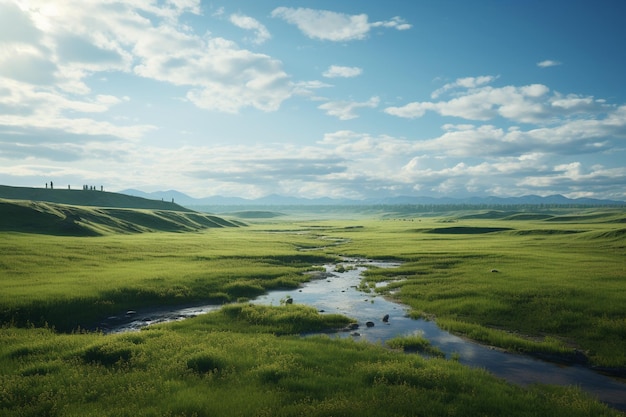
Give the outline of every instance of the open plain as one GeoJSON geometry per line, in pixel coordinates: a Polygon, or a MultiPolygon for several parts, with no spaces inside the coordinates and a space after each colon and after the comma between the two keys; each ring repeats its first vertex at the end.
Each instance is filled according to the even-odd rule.
{"type": "Polygon", "coordinates": [[[369,268],[359,288],[375,297],[393,297],[410,307],[410,316],[428,318],[447,330],[496,348],[538,356],[548,360],[593,367],[620,377],[626,368],[626,235],[624,210],[615,208],[540,209],[519,211],[467,210],[427,216],[422,213],[379,213],[336,219],[327,213],[319,220],[311,213],[303,220],[296,215],[227,220],[219,226],[188,231],[112,231],[101,228],[97,236],[3,231],[0,240],[0,414],[10,416],[46,416],[371,415],[463,415],[552,415],[556,416],[621,415],[575,387],[536,386],[518,387],[482,371],[464,366],[451,357],[401,352],[417,346],[427,352],[428,341],[405,335],[387,346],[321,336],[302,338],[299,334],[346,327],[353,319],[286,302],[275,306],[252,305],[247,301],[272,289],[296,289],[323,265],[346,257],[361,257],[402,262],[398,268],[369,268]],[[192,305],[210,302],[226,305],[216,312],[178,322],[150,326],[140,332],[106,335],[96,330],[101,319],[151,307],[192,305]]]}

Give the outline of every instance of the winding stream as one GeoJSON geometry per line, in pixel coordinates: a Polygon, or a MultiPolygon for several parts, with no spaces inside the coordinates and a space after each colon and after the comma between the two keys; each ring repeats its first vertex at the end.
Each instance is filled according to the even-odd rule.
{"type": "MultiPolygon", "coordinates": [[[[395,267],[400,264],[362,259],[348,259],[341,263],[349,268],[343,272],[334,272],[335,265],[326,265],[326,278],[310,281],[297,290],[272,291],[251,301],[256,304],[280,305],[281,301],[289,297],[296,303],[310,305],[325,313],[336,313],[357,319],[359,328],[351,332],[338,332],[336,337],[350,337],[371,342],[385,341],[399,335],[421,334],[449,357],[457,354],[460,362],[469,366],[483,368],[495,375],[515,384],[526,385],[537,383],[559,385],[575,385],[616,409],[626,411],[626,384],[578,365],[559,365],[519,354],[504,352],[460,338],[438,328],[434,322],[407,318],[407,307],[371,293],[362,292],[357,289],[362,279],[362,272],[369,266],[388,268],[395,267]],[[374,322],[374,327],[365,326],[368,321],[374,322]],[[382,320],[385,315],[389,315],[387,323],[382,320]]],[[[210,305],[189,308],[140,312],[128,312],[127,319],[116,325],[112,317],[108,323],[108,334],[137,330],[149,324],[183,319],[216,310],[222,306],[210,305]]]]}

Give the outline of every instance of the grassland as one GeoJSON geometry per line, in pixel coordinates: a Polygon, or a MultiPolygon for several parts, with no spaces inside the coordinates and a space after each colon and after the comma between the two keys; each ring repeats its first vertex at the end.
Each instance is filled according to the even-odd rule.
{"type": "MultiPolygon", "coordinates": [[[[594,365],[622,369],[626,367],[626,291],[624,212],[597,211],[569,213],[452,215],[448,217],[297,222],[269,217],[247,227],[207,229],[196,233],[142,233],[76,237],[0,231],[0,381],[0,416],[181,416],[236,415],[483,416],[561,416],[620,415],[572,388],[513,386],[451,360],[400,353],[385,347],[323,337],[298,337],[301,331],[342,327],[350,318],[319,314],[313,309],[296,305],[269,307],[248,305],[244,300],[273,288],[295,288],[315,266],[345,255],[402,260],[401,268],[369,270],[364,288],[396,297],[411,307],[414,315],[432,318],[442,325],[481,341],[514,350],[565,356],[577,349],[594,365]],[[111,335],[79,331],[114,313],[158,304],[181,305],[207,300],[240,303],[182,322],[156,326],[138,333],[111,335]],[[375,288],[374,282],[391,281],[387,287],[375,288]]],[[[394,348],[429,352],[427,343],[418,338],[399,338],[391,343],[394,348]]]]}
{"type": "Polygon", "coordinates": [[[293,248],[306,238],[297,235],[290,237],[256,233],[247,229],[223,228],[204,233],[150,233],[130,235],[110,235],[94,238],[73,238],[43,235],[4,233],[0,245],[0,271],[2,275],[0,297],[0,320],[23,325],[29,322],[39,326],[46,323],[62,331],[69,331],[78,327],[90,327],[98,319],[130,309],[159,305],[177,305],[201,302],[227,303],[243,298],[252,297],[274,288],[293,288],[308,278],[302,272],[312,269],[312,265],[332,260],[332,256],[319,253],[300,253],[293,248]]]}
{"type": "Polygon", "coordinates": [[[111,234],[141,233],[162,231],[175,232],[190,232],[219,227],[237,227],[244,224],[236,220],[229,220],[209,214],[185,211],[78,206],[45,202],[37,202],[22,200],[10,200],[0,199],[0,232],[7,231],[66,236],[95,236],[111,234]]]}
{"type": "Polygon", "coordinates": [[[198,317],[182,323],[158,326],[139,333],[105,336],[94,334],[55,334],[49,330],[7,328],[0,330],[0,414],[7,416],[351,416],[582,416],[616,416],[620,414],[592,401],[575,388],[535,387],[524,389],[507,384],[480,370],[466,368],[456,362],[404,354],[367,344],[321,337],[302,338],[296,335],[275,336],[271,330],[276,327],[285,329],[285,323],[297,322],[320,326],[333,326],[340,322],[301,306],[255,307],[245,305],[229,307],[222,312],[198,317]]]}
{"type": "Polygon", "coordinates": [[[345,254],[399,259],[405,262],[401,268],[369,271],[367,281],[391,280],[396,281],[378,291],[392,294],[414,309],[412,315],[436,319],[441,326],[479,341],[513,350],[548,354],[569,351],[572,360],[579,360],[582,352],[593,366],[626,368],[626,313],[623,308],[626,303],[626,234],[624,213],[617,211],[554,216],[541,220],[481,219],[431,219],[378,222],[365,229],[344,230],[340,235],[351,240],[342,248],[345,254]]]}
{"type": "Polygon", "coordinates": [[[84,190],[57,188],[53,189],[43,188],[19,187],[0,185],[0,199],[43,202],[76,206],[120,208],[147,210],[160,210],[186,212],[194,211],[169,201],[162,201],[138,197],[112,192],[93,190],[84,190]]]}

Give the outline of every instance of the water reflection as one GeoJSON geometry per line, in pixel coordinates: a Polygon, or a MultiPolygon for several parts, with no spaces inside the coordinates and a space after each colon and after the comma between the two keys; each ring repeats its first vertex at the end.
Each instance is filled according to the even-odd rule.
{"type": "Polygon", "coordinates": [[[538,383],[560,385],[575,385],[615,408],[626,411],[626,384],[580,366],[566,366],[558,365],[522,355],[505,352],[472,342],[441,330],[434,322],[423,320],[414,320],[407,316],[408,308],[402,305],[373,294],[361,292],[358,288],[362,278],[361,274],[369,266],[388,268],[395,267],[399,264],[364,260],[348,260],[343,264],[355,268],[340,272],[333,272],[335,268],[332,264],[326,267],[331,276],[321,280],[312,281],[299,290],[293,291],[274,291],[253,301],[259,304],[279,305],[281,300],[289,296],[297,303],[307,304],[327,313],[338,313],[357,319],[360,325],[355,332],[339,332],[336,337],[350,337],[375,342],[383,342],[399,335],[421,334],[442,351],[449,358],[453,355],[458,356],[461,363],[474,367],[484,368],[493,374],[515,384],[526,385],[538,383]],[[381,320],[385,314],[390,314],[387,324],[381,320]],[[374,322],[374,327],[368,327],[364,324],[368,321],[374,322]]]}
{"type": "MultiPolygon", "coordinates": [[[[481,345],[453,335],[440,329],[433,321],[409,319],[407,307],[371,293],[358,291],[363,271],[368,267],[393,268],[400,264],[362,259],[348,259],[342,264],[347,268],[342,272],[335,271],[335,265],[327,265],[325,278],[310,281],[297,290],[273,291],[255,299],[251,303],[269,305],[280,305],[282,300],[291,297],[295,303],[310,305],[325,313],[337,313],[356,319],[360,327],[354,331],[336,333],[336,337],[349,337],[376,343],[401,335],[421,334],[449,357],[458,356],[460,362],[470,366],[484,368],[493,374],[510,382],[522,385],[536,384],[575,385],[615,408],[626,411],[626,384],[579,366],[561,366],[518,354],[504,352],[481,345]],[[368,321],[374,322],[374,327],[365,326],[368,321]],[[388,323],[383,321],[384,315],[389,315],[388,323]]],[[[127,323],[116,325],[110,322],[109,333],[137,330],[149,324],[183,319],[216,310],[222,306],[211,305],[190,308],[142,312],[127,323]]]]}

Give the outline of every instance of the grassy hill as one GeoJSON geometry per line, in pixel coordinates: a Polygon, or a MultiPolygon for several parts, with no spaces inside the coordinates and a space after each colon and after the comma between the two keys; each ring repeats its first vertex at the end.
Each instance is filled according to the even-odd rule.
{"type": "Polygon", "coordinates": [[[145,209],[168,210],[187,212],[194,211],[171,202],[150,199],[105,191],[87,190],[49,189],[41,188],[15,187],[0,185],[0,199],[34,201],[47,202],[78,206],[107,207],[145,209]]]}
{"type": "Polygon", "coordinates": [[[32,233],[67,236],[95,236],[116,233],[136,233],[160,231],[177,232],[197,231],[208,228],[242,226],[242,222],[226,220],[220,217],[196,212],[173,203],[98,191],[68,190],[56,190],[0,186],[0,231],[32,233]]]}

